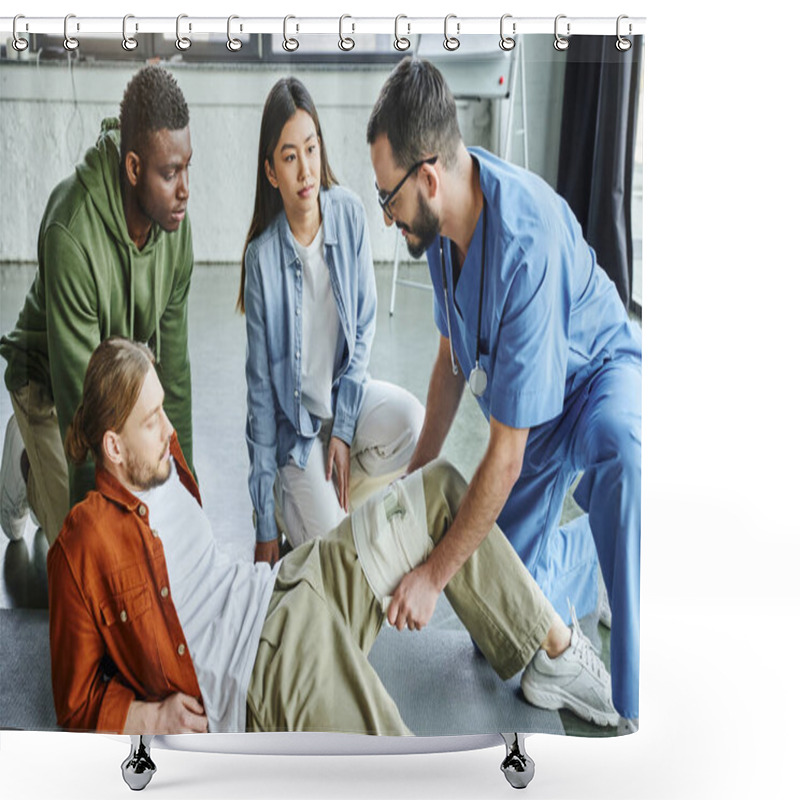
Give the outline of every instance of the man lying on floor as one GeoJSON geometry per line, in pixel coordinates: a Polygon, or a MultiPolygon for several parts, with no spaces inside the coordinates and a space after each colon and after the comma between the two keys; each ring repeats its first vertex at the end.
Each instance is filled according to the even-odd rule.
{"type": "MultiPolygon", "coordinates": [[[[366,656],[386,619],[398,629],[417,626],[391,603],[391,593],[404,574],[422,562],[448,529],[466,487],[459,473],[446,462],[435,462],[376,495],[325,538],[305,543],[275,565],[232,560],[218,549],[195,484],[163,407],[164,394],[147,347],[117,337],[102,342],[92,355],[85,377],[83,396],[66,439],[67,455],[78,463],[91,452],[97,465],[96,490],[72,509],[48,555],[52,679],[58,723],[65,728],[134,734],[241,731],[324,731],[400,735],[412,734],[366,656]]],[[[561,621],[501,532],[496,527],[445,588],[451,605],[496,672],[504,681],[523,668],[522,691],[531,704],[551,709],[564,707],[597,724],[617,724],[607,671],[576,623],[571,630],[561,621]]]]}

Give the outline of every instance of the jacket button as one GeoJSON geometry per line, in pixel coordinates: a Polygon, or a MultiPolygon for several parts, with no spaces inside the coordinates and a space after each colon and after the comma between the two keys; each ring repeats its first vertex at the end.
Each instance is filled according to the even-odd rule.
{"type": "Polygon", "coordinates": [[[180,656],[184,655],[186,649],[184,644],[180,644],[177,649],[177,651],[180,656]]]}
{"type": "Polygon", "coordinates": [[[296,399],[299,395],[299,393],[296,389],[294,392],[294,396],[296,399]]]}
{"type": "Polygon", "coordinates": [[[145,516],[147,512],[147,510],[144,504],[140,504],[138,508],[138,512],[140,516],[145,516]]]}
{"type": "Polygon", "coordinates": [[[123,623],[127,621],[128,617],[127,613],[124,609],[120,614],[120,619],[123,623]]]}
{"type": "Polygon", "coordinates": [[[168,587],[163,587],[161,590],[161,596],[164,598],[168,597],[169,593],[169,591],[168,587]]]}
{"type": "Polygon", "coordinates": [[[301,358],[301,353],[302,352],[298,351],[296,353],[296,358],[299,359],[301,358]]]}
{"type": "Polygon", "coordinates": [[[158,538],[159,534],[157,529],[152,529],[152,535],[156,538],[158,538]]]}

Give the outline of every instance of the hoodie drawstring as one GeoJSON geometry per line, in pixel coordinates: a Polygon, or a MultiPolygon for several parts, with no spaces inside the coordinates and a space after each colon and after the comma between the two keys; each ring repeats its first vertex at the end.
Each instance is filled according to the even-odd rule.
{"type": "Polygon", "coordinates": [[[128,257],[129,261],[128,265],[129,273],[129,312],[128,329],[132,338],[134,334],[135,308],[135,294],[134,267],[133,258],[129,245],[128,250],[128,257]]]}
{"type": "Polygon", "coordinates": [[[156,364],[160,364],[160,345],[161,341],[160,328],[160,324],[158,316],[159,312],[157,298],[159,297],[158,292],[158,278],[159,260],[156,259],[153,271],[153,277],[152,296],[153,300],[152,305],[153,321],[155,332],[155,356],[156,364]]]}
{"type": "MultiPolygon", "coordinates": [[[[159,320],[158,288],[159,284],[158,278],[159,260],[156,258],[152,274],[152,300],[151,305],[155,340],[154,353],[156,364],[160,364],[160,357],[161,335],[159,320]]],[[[136,306],[135,299],[134,258],[129,247],[128,251],[129,263],[129,293],[128,328],[130,337],[134,339],[135,311],[136,306]]]]}

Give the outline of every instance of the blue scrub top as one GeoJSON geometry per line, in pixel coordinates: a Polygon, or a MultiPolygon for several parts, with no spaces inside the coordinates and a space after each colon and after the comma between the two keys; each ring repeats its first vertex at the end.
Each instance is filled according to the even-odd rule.
{"type": "MultiPolygon", "coordinates": [[[[484,415],[514,428],[535,428],[561,415],[565,398],[585,381],[608,358],[625,357],[641,358],[641,330],[630,322],[614,285],[597,263],[593,249],[585,242],[579,223],[564,200],[542,178],[502,160],[480,148],[468,148],[480,171],[480,184],[486,203],[472,237],[454,296],[450,240],[443,240],[454,353],[465,380],[475,363],[476,338],[480,334],[479,360],[488,377],[487,391],[478,400],[484,415]],[[482,328],[477,332],[484,214],[488,214],[482,328]]],[[[434,317],[441,335],[448,337],[440,257],[439,236],[427,251],[428,265],[434,289],[434,317]]]]}

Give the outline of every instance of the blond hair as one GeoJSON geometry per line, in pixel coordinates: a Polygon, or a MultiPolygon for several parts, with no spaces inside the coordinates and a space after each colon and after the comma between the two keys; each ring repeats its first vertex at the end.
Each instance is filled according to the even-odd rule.
{"type": "Polygon", "coordinates": [[[137,401],[145,378],[155,361],[153,354],[145,344],[134,342],[122,337],[112,337],[100,343],[91,356],[84,379],[82,400],[75,412],[72,422],[68,428],[64,444],[67,457],[76,464],[84,464],[90,452],[96,463],[102,463],[102,444],[105,433],[110,430],[116,432],[121,430],[137,401]]]}

